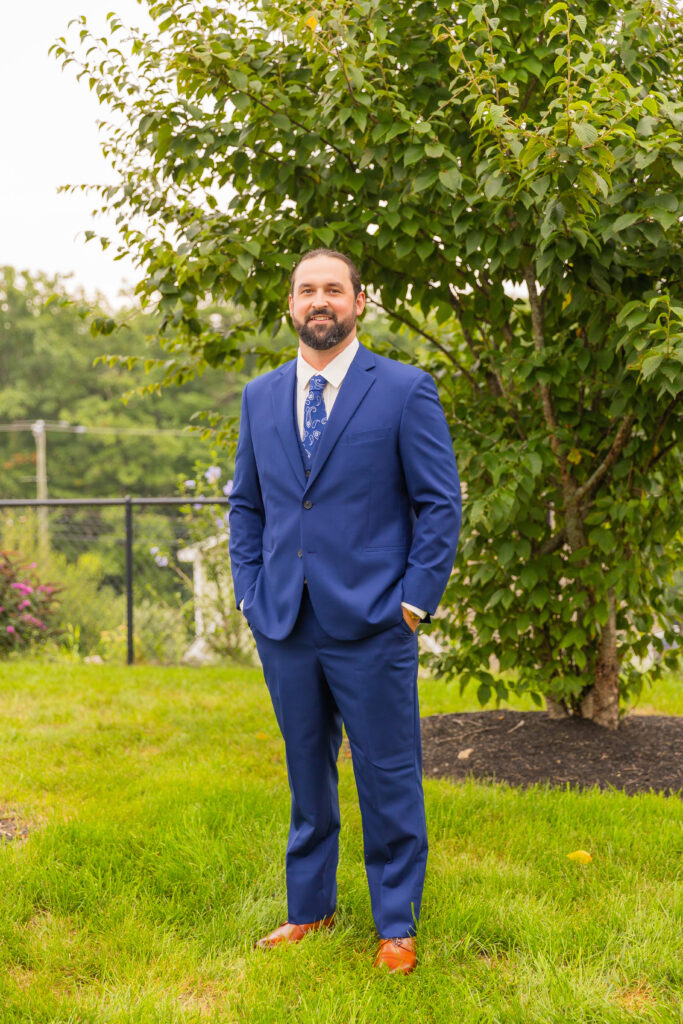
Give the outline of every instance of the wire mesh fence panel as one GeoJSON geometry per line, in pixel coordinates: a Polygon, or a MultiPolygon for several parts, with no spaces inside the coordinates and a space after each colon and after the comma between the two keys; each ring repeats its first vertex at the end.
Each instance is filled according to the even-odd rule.
{"type": "Polygon", "coordinates": [[[0,503],[0,551],[9,552],[22,572],[59,589],[53,624],[55,640],[61,647],[90,660],[177,663],[183,661],[204,662],[226,656],[250,657],[251,639],[234,604],[229,566],[226,499],[201,499],[191,504],[184,500],[170,498],[79,502],[0,503]]]}

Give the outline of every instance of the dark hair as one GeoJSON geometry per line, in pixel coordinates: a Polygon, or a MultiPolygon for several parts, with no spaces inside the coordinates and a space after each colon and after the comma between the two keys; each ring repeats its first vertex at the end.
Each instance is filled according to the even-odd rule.
{"type": "Polygon", "coordinates": [[[351,259],[344,254],[338,251],[325,248],[317,248],[304,254],[295,265],[292,270],[290,280],[290,293],[293,293],[295,274],[298,269],[304,261],[321,256],[331,257],[340,260],[345,263],[349,270],[352,285],[355,298],[362,289],[360,274],[357,268],[351,259]]]}

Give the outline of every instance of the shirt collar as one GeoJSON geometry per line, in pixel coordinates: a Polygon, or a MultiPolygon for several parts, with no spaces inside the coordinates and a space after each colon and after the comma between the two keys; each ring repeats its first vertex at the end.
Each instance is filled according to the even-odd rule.
{"type": "Polygon", "coordinates": [[[317,370],[308,363],[303,356],[300,347],[297,358],[297,382],[299,389],[308,391],[310,379],[317,374],[323,376],[328,383],[338,389],[342,382],[359,348],[358,337],[354,337],[353,341],[341,352],[322,370],[317,370]]]}

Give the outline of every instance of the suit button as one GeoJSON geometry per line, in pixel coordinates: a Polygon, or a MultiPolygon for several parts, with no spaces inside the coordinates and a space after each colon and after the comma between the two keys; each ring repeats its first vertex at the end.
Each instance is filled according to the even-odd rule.
{"type": "Polygon", "coordinates": [[[298,557],[302,559],[303,553],[302,549],[299,549],[297,553],[298,557]]]}
{"type": "Polygon", "coordinates": [[[307,478],[310,477],[311,473],[311,471],[310,469],[305,471],[305,475],[307,478]]]}
{"type": "Polygon", "coordinates": [[[306,500],[303,504],[304,508],[308,510],[312,508],[313,504],[310,500],[306,500]]]}

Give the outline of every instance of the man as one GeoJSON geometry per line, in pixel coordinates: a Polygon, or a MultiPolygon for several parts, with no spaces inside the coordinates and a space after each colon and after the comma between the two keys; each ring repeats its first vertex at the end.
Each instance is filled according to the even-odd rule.
{"type": "Polygon", "coordinates": [[[248,383],[244,390],[230,514],[230,549],[236,601],[252,629],[285,748],[292,803],[286,860],[288,920],[256,944],[263,948],[302,939],[308,932],[334,924],[339,823],[337,760],[344,723],[350,743],[363,824],[364,854],[373,914],[381,942],[375,965],[406,974],[416,965],[415,933],[419,915],[427,856],[417,685],[417,623],[436,610],[452,568],[460,524],[460,489],[450,436],[432,377],[420,370],[373,354],[356,340],[356,321],[366,305],[358,271],[348,257],[331,250],[315,250],[303,256],[292,275],[289,308],[300,342],[298,358],[248,383]]]}

